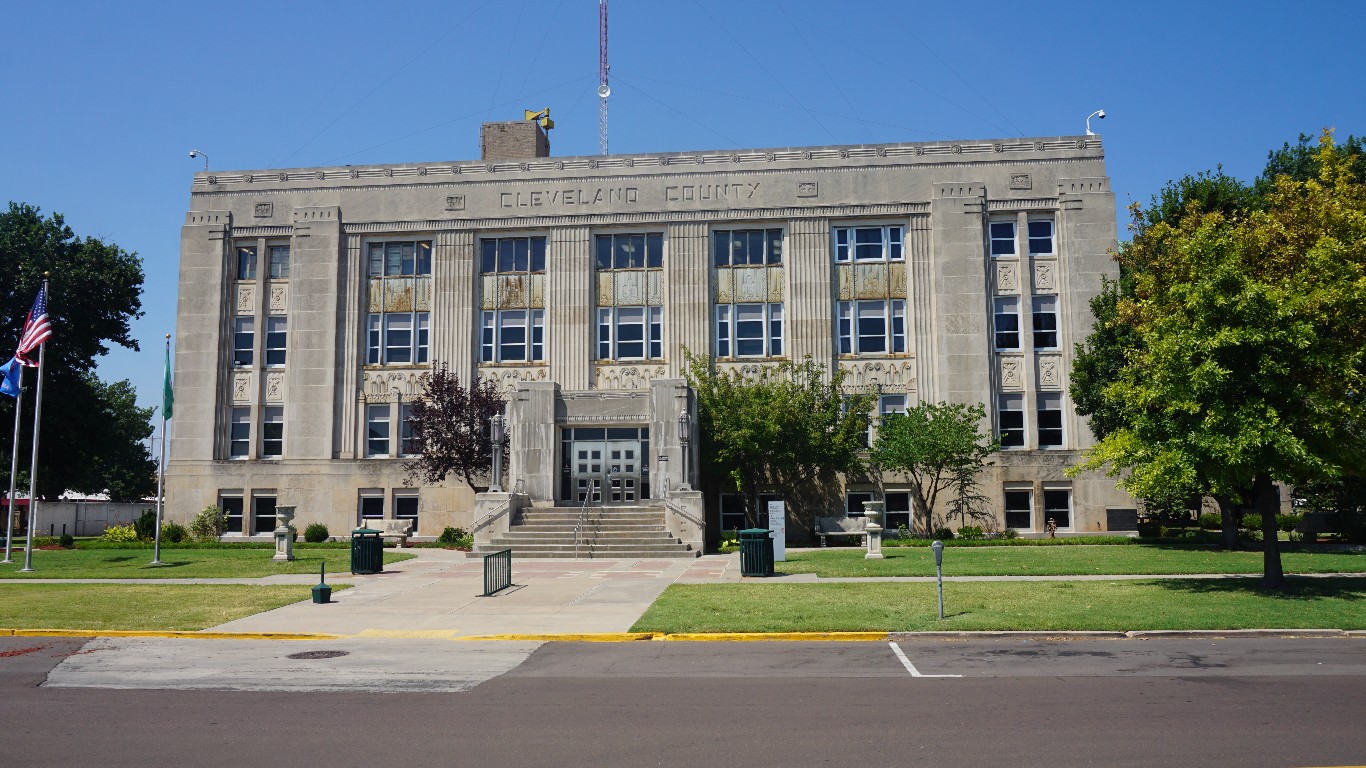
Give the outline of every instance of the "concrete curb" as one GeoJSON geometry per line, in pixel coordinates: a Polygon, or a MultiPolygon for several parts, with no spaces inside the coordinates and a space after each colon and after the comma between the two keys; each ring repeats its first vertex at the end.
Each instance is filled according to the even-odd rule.
{"type": "Polygon", "coordinates": [[[33,637],[134,637],[219,640],[221,639],[256,640],[325,640],[340,639],[346,636],[321,633],[241,633],[186,631],[91,630],[71,629],[10,629],[0,628],[0,636],[33,637]]]}
{"type": "Polygon", "coordinates": [[[662,634],[649,632],[643,633],[619,632],[621,633],[585,633],[539,634],[534,633],[518,634],[500,634],[463,636],[449,638],[454,641],[511,641],[534,642],[610,642],[615,643],[659,640],[663,638],[662,634]]]}
{"type": "Polygon", "coordinates": [[[1105,639],[1125,639],[1128,633],[1121,631],[1054,631],[1025,630],[1021,631],[936,631],[914,632],[891,632],[889,640],[944,639],[1002,639],[1025,640],[1082,640],[1105,639]]]}
{"type": "MultiPolygon", "coordinates": [[[[1317,637],[1347,637],[1350,633],[1341,629],[1242,629],[1240,630],[1151,630],[1126,632],[1125,636],[1131,639],[1190,639],[1223,637],[1246,638],[1294,638],[1317,637]]],[[[1365,637],[1366,633],[1358,633],[1365,637]]]]}

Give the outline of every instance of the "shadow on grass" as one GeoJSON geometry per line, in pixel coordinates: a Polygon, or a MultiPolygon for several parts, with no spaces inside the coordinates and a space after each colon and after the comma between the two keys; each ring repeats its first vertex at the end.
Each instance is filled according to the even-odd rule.
{"type": "Polygon", "coordinates": [[[1269,589],[1264,586],[1260,576],[1250,576],[1237,578],[1213,579],[1187,579],[1153,580],[1155,584],[1170,591],[1191,594],[1231,594],[1256,595],[1279,600],[1311,600],[1327,598],[1335,598],[1353,602],[1366,600],[1366,579],[1338,578],[1311,578],[1287,576],[1284,589],[1269,589]]]}
{"type": "Polygon", "coordinates": [[[148,564],[144,566],[144,568],[157,569],[177,567],[191,565],[193,561],[162,561],[161,563],[156,565],[148,564]]]}
{"type": "Polygon", "coordinates": [[[130,562],[136,559],[140,559],[130,555],[128,556],[105,558],[102,560],[107,563],[115,563],[130,562]]]}

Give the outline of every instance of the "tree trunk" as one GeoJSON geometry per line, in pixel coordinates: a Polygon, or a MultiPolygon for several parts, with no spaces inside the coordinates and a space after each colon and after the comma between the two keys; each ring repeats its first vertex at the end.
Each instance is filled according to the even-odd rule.
{"type": "Polygon", "coordinates": [[[1223,495],[1214,495],[1214,499],[1220,511],[1221,519],[1222,545],[1227,551],[1237,549],[1239,545],[1238,532],[1240,521],[1238,517],[1238,507],[1230,497],[1223,495]]]}
{"type": "Polygon", "coordinates": [[[913,513],[912,530],[928,535],[931,531],[930,509],[923,494],[918,487],[912,485],[911,490],[913,513]]]}
{"type": "Polygon", "coordinates": [[[1263,586],[1269,589],[1283,589],[1286,585],[1281,563],[1276,515],[1278,511],[1278,497],[1275,486],[1268,474],[1257,474],[1254,483],[1254,492],[1257,508],[1261,515],[1262,523],[1264,558],[1263,586]]]}

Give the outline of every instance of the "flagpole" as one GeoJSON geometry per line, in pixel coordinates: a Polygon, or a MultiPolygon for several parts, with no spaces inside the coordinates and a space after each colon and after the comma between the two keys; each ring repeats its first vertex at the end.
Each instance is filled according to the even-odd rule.
{"type": "MultiPolygon", "coordinates": [[[[36,489],[42,405],[46,341],[39,346],[39,362],[37,368],[37,383],[35,399],[35,408],[30,475],[28,522],[25,549],[25,565],[19,572],[33,572],[32,561],[32,547],[37,518],[38,504],[36,496],[36,489]]],[[[45,278],[43,283],[42,296],[46,298],[49,279],[45,278]]]]}
{"type": "Polygon", "coordinates": [[[5,547],[5,556],[2,562],[6,564],[13,564],[12,552],[15,493],[16,489],[18,458],[17,454],[19,443],[21,424],[20,414],[22,405],[23,383],[23,366],[19,364],[19,390],[15,397],[15,412],[11,468],[8,495],[5,547]]]}
{"type": "MultiPolygon", "coordinates": [[[[161,442],[158,472],[156,519],[156,527],[154,539],[154,558],[150,565],[162,565],[160,558],[160,552],[164,490],[164,479],[167,444],[166,428],[167,422],[165,404],[163,403],[161,414],[161,442]]],[[[169,366],[170,334],[166,334],[166,361],[169,366]]],[[[168,370],[165,376],[169,376],[168,370]]]]}

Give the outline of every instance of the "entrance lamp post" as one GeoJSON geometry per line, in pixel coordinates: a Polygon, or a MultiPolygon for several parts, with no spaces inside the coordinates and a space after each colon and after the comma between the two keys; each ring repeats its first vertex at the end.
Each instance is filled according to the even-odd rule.
{"type": "Polygon", "coordinates": [[[691,490],[688,468],[689,445],[690,439],[690,424],[687,411],[683,410],[678,417],[678,436],[682,450],[681,474],[679,490],[691,490]]]}
{"type": "Polygon", "coordinates": [[[504,416],[500,413],[490,417],[490,431],[493,448],[493,459],[490,492],[497,493],[503,492],[502,485],[502,467],[501,469],[503,447],[506,440],[506,424],[504,416]]]}

